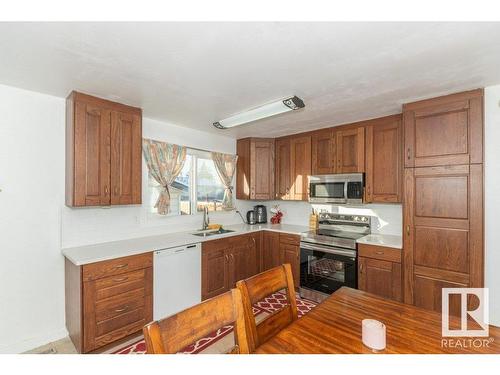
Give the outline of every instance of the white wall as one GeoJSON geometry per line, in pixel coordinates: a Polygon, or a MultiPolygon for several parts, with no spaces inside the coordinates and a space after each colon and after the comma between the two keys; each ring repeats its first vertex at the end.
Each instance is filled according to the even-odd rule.
{"type": "MultiPolygon", "coordinates": [[[[313,205],[316,210],[324,210],[335,213],[350,214],[367,215],[372,216],[372,232],[377,233],[397,235],[402,235],[402,205],[398,204],[367,204],[356,206],[330,205],[313,205]]],[[[244,213],[257,204],[264,204],[267,208],[269,220],[271,216],[270,209],[273,205],[279,205],[284,215],[282,219],[282,223],[308,226],[312,205],[307,202],[283,201],[262,202],[254,201],[238,201],[237,205],[244,213]]]]}
{"type": "Polygon", "coordinates": [[[490,290],[490,323],[500,327],[500,231],[498,227],[498,215],[500,212],[500,85],[488,87],[485,91],[485,190],[485,284],[490,290]]]}
{"type": "Polygon", "coordinates": [[[0,209],[0,353],[24,351],[66,335],[64,312],[64,264],[60,249],[60,219],[59,210],[64,194],[64,112],[65,104],[63,99],[8,87],[0,85],[0,111],[2,118],[0,125],[0,209]]]}

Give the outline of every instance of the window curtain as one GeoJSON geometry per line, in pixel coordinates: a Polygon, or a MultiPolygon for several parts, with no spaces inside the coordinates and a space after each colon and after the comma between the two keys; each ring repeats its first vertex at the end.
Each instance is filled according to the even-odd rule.
{"type": "Polygon", "coordinates": [[[223,200],[222,204],[222,208],[226,210],[230,210],[234,209],[233,194],[233,189],[232,182],[236,167],[237,155],[233,155],[214,152],[212,152],[211,156],[218,174],[225,188],[223,200]]]}
{"type": "Polygon", "coordinates": [[[174,181],[181,171],[186,159],[186,147],[148,139],[143,139],[143,152],[150,175],[162,186],[161,191],[154,207],[160,215],[167,215],[170,211],[170,194],[169,187],[174,181]]]}

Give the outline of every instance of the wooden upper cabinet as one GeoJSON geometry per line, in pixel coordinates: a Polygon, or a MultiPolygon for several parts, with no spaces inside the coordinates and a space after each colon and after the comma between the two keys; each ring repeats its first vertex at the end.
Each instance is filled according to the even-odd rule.
{"type": "Polygon", "coordinates": [[[127,106],[76,92],[72,92],[67,99],[66,104],[66,205],[71,207],[92,206],[103,206],[113,204],[141,204],[142,169],[141,153],[142,123],[142,114],[141,109],[127,106]]]}
{"type": "Polygon", "coordinates": [[[237,180],[236,195],[237,199],[244,199],[267,200],[274,199],[275,195],[274,190],[274,139],[260,138],[245,138],[237,141],[237,152],[238,156],[237,167],[237,180]]]}
{"type": "Polygon", "coordinates": [[[290,137],[290,175],[291,179],[290,194],[290,199],[295,200],[301,200],[308,201],[308,176],[311,175],[311,136],[301,136],[299,137],[290,137]]]}
{"type": "Polygon", "coordinates": [[[336,154],[337,158],[336,163],[336,173],[348,173],[365,172],[365,129],[363,125],[358,127],[336,130],[336,154]]]}
{"type": "Polygon", "coordinates": [[[111,115],[111,204],[121,205],[128,204],[141,204],[141,187],[142,183],[141,166],[142,159],[141,158],[142,144],[141,118],[138,114],[113,111],[111,115]]]}
{"type": "Polygon", "coordinates": [[[372,120],[366,122],[366,145],[365,166],[366,172],[365,181],[365,185],[366,202],[396,203],[402,201],[402,126],[401,115],[396,115],[372,120]]]}
{"type": "Polygon", "coordinates": [[[311,147],[312,151],[311,160],[312,158],[312,175],[327,174],[335,173],[336,140],[334,137],[334,133],[332,129],[325,129],[314,132],[311,139],[312,143],[311,147]]]}
{"type": "Polygon", "coordinates": [[[290,139],[288,138],[277,139],[275,145],[275,178],[276,184],[275,183],[276,199],[288,200],[291,198],[290,193],[291,180],[290,169],[290,139]]]}
{"type": "Polygon", "coordinates": [[[403,110],[404,118],[404,153],[405,167],[418,167],[448,165],[473,164],[483,162],[483,89],[470,91],[421,101],[404,105],[403,110]]]}

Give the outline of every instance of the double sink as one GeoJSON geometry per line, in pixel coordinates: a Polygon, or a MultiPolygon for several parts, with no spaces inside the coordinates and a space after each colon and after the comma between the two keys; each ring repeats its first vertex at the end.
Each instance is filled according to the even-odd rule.
{"type": "Polygon", "coordinates": [[[224,234],[234,232],[234,230],[230,230],[219,228],[221,229],[216,230],[199,232],[195,233],[192,233],[192,235],[201,237],[205,237],[210,236],[224,234]]]}

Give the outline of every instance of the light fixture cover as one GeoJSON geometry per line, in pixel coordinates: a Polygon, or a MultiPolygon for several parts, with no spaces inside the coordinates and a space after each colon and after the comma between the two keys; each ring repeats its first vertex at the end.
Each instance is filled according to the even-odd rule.
{"type": "Polygon", "coordinates": [[[286,112],[296,110],[305,107],[304,102],[296,96],[292,96],[277,102],[270,103],[239,114],[234,115],[226,119],[213,123],[213,126],[220,129],[224,129],[229,128],[272,116],[286,112]]]}

